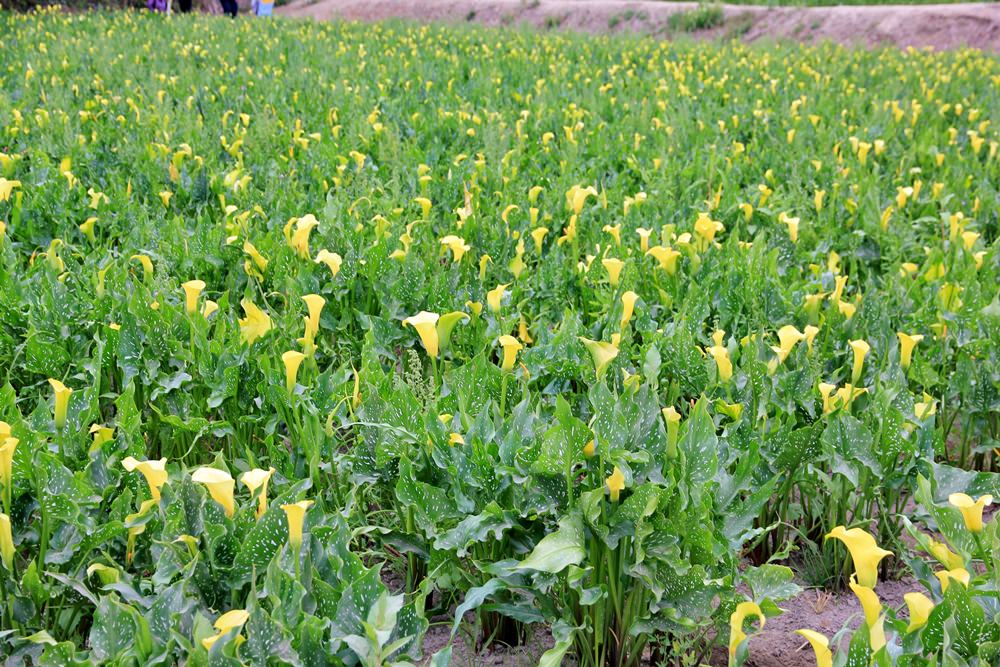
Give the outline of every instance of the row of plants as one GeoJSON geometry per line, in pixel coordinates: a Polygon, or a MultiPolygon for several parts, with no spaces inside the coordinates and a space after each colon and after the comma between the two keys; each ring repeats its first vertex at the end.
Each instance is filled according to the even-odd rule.
{"type": "Polygon", "coordinates": [[[0,14],[11,56],[0,70],[0,598],[0,656],[15,664],[446,664],[543,635],[542,665],[693,664],[752,656],[746,636],[805,585],[854,591],[867,606],[863,629],[804,637],[839,660],[990,662],[995,532],[965,507],[996,491],[999,321],[997,59],[978,52],[856,51],[834,46],[725,47],[381,24],[220,21],[205,16],[0,14]],[[872,602],[876,577],[915,576],[927,589],[903,614],[872,602]],[[913,625],[932,604],[931,623],[913,625]]]}

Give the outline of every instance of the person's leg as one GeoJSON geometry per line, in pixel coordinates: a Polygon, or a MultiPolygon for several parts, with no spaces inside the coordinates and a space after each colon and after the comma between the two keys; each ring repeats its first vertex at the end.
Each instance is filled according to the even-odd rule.
{"type": "Polygon", "coordinates": [[[231,17],[235,18],[237,14],[238,10],[238,6],[236,0],[220,0],[222,6],[223,12],[231,17]]]}
{"type": "Polygon", "coordinates": [[[185,13],[189,13],[192,8],[192,0],[179,0],[178,5],[180,12],[185,13]]]}

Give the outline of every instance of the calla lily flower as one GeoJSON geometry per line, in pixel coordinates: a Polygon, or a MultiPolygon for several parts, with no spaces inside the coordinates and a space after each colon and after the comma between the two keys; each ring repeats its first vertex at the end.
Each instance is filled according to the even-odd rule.
{"type": "Polygon", "coordinates": [[[653,257],[659,264],[660,268],[664,270],[669,275],[675,275],[677,271],[677,262],[682,253],[672,248],[663,246],[655,246],[650,248],[645,254],[653,257]]]}
{"type": "Polygon", "coordinates": [[[667,424],[667,456],[672,459],[677,458],[677,440],[681,425],[681,415],[674,406],[671,405],[659,411],[663,414],[663,419],[667,424]]]}
{"type": "Polygon", "coordinates": [[[13,572],[13,561],[15,553],[10,517],[4,513],[0,513],[0,560],[9,572],[13,572]]]}
{"type": "Polygon", "coordinates": [[[594,439],[591,439],[583,448],[583,453],[586,458],[591,458],[595,455],[596,451],[596,444],[594,439]]]}
{"type": "Polygon", "coordinates": [[[436,325],[440,318],[439,314],[426,311],[422,311],[415,315],[407,318],[403,320],[403,326],[409,325],[413,327],[417,332],[428,355],[433,358],[437,358],[439,353],[439,338],[436,325]]]}
{"type": "Polygon", "coordinates": [[[870,637],[870,644],[873,652],[877,652],[886,645],[886,639],[884,631],[884,617],[882,613],[882,605],[877,595],[871,587],[863,586],[852,581],[848,584],[858,598],[862,606],[870,637]]]}
{"type": "Polygon", "coordinates": [[[413,201],[418,204],[421,208],[422,218],[428,220],[432,206],[431,200],[425,197],[416,197],[413,201]]]}
{"type": "Polygon", "coordinates": [[[606,486],[608,490],[610,499],[613,502],[619,502],[620,493],[625,487],[625,479],[624,475],[618,466],[615,466],[611,475],[606,478],[606,486]]]}
{"type": "Polygon", "coordinates": [[[498,284],[497,287],[487,293],[487,303],[491,311],[495,313],[499,312],[501,307],[501,303],[506,291],[508,284],[498,284]]]}
{"type": "Polygon", "coordinates": [[[566,192],[567,205],[573,212],[577,216],[581,213],[586,200],[590,196],[598,197],[598,193],[595,187],[591,186],[584,188],[578,185],[574,185],[566,192]]]}
{"type": "Polygon", "coordinates": [[[762,610],[755,602],[749,601],[743,601],[738,604],[731,615],[730,622],[730,630],[729,653],[731,658],[736,655],[740,645],[746,640],[747,636],[743,628],[745,620],[749,617],[757,617],[760,621],[760,628],[762,629],[766,622],[766,618],[762,610]]]}
{"type": "Polygon", "coordinates": [[[620,281],[620,276],[622,269],[624,266],[624,262],[616,258],[606,258],[600,261],[607,272],[610,285],[613,287],[617,287],[620,281]]]}
{"type": "Polygon", "coordinates": [[[168,190],[164,190],[159,192],[159,197],[162,203],[165,208],[169,207],[170,201],[173,196],[172,192],[168,190]]]}
{"type": "Polygon", "coordinates": [[[325,264],[330,271],[331,271],[332,277],[336,277],[340,270],[343,263],[342,257],[337,253],[333,253],[324,248],[319,251],[314,259],[314,263],[321,264],[325,264]]]}
{"type": "Polygon", "coordinates": [[[892,552],[879,548],[873,536],[860,528],[846,529],[843,525],[835,527],[824,539],[834,538],[843,542],[850,552],[854,566],[857,583],[862,586],[873,589],[877,582],[879,562],[887,556],[893,555],[892,552]]]}
{"type": "Polygon", "coordinates": [[[455,235],[448,235],[440,239],[440,244],[448,248],[452,253],[454,263],[459,263],[466,252],[470,251],[471,247],[465,240],[455,235]]]}
{"type": "Polygon", "coordinates": [[[83,223],[79,225],[79,229],[92,244],[96,244],[95,226],[98,220],[94,215],[86,219],[83,223]]]}
{"type": "Polygon", "coordinates": [[[923,340],[924,336],[918,334],[913,336],[898,331],[897,336],[899,340],[900,350],[900,364],[903,369],[907,370],[911,364],[912,358],[912,354],[917,344],[923,340]]]}
{"type": "Polygon", "coordinates": [[[965,568],[956,568],[950,570],[934,572],[934,575],[938,578],[941,587],[942,593],[946,592],[951,580],[958,581],[968,587],[970,580],[970,574],[965,568]]]}
{"type": "Polygon", "coordinates": [[[851,382],[855,384],[860,380],[863,368],[864,361],[866,356],[870,350],[870,347],[866,341],[859,339],[848,342],[853,352],[852,378],[851,382]]]}
{"type": "Polygon", "coordinates": [[[623,334],[633,314],[635,305],[640,296],[631,290],[623,293],[621,299],[623,307],[620,323],[620,330],[623,334]]]}
{"type": "Polygon", "coordinates": [[[906,629],[906,633],[910,633],[922,627],[927,623],[929,616],[935,605],[932,600],[922,593],[918,592],[905,593],[903,597],[909,612],[909,624],[906,629]]]}
{"type": "Polygon", "coordinates": [[[808,629],[795,630],[795,632],[806,639],[810,644],[813,649],[816,661],[817,667],[832,667],[833,663],[833,658],[831,650],[829,648],[829,641],[827,637],[818,632],[808,629]]]}
{"type": "Polygon", "coordinates": [[[651,229],[639,227],[635,230],[640,239],[640,251],[645,254],[649,249],[649,240],[654,230],[651,229]]]}
{"type": "Polygon", "coordinates": [[[19,438],[9,437],[9,429],[6,437],[0,432],[0,485],[3,489],[4,509],[10,512],[12,481],[13,457],[19,442],[19,438]]]}
{"type": "Polygon", "coordinates": [[[800,218],[796,217],[792,217],[783,212],[779,214],[779,222],[787,226],[790,239],[793,243],[797,243],[800,223],[800,218]]]}
{"type": "Polygon", "coordinates": [[[99,448],[105,443],[111,441],[114,437],[114,427],[108,427],[98,424],[93,424],[89,430],[89,433],[93,435],[93,440],[91,448],[91,452],[99,448]]]}
{"type": "Polygon", "coordinates": [[[245,241],[243,247],[244,252],[249,255],[257,269],[261,274],[265,271],[269,262],[250,241],[245,241]]]}
{"type": "Polygon", "coordinates": [[[286,237],[289,245],[298,255],[304,259],[310,259],[309,242],[310,232],[320,224],[313,214],[308,214],[300,218],[293,218],[290,224],[294,221],[295,227],[295,231],[286,237]]]}
{"type": "Polygon", "coordinates": [[[0,177],[0,201],[9,201],[13,188],[20,188],[22,184],[19,180],[9,180],[3,177],[0,177]]]}
{"type": "Polygon", "coordinates": [[[470,319],[469,315],[460,311],[455,311],[441,315],[437,322],[436,327],[440,351],[443,352],[448,349],[452,333],[456,325],[461,321],[470,319]]]}
{"type": "Polygon", "coordinates": [[[716,234],[724,231],[725,227],[721,222],[712,220],[708,213],[699,213],[698,217],[694,225],[695,234],[699,237],[699,241],[698,245],[700,250],[705,250],[714,241],[716,234]]]}
{"type": "Polygon", "coordinates": [[[226,471],[210,467],[200,467],[191,476],[192,481],[205,485],[213,499],[224,508],[227,517],[232,517],[235,511],[234,489],[235,481],[230,474],[226,471]]]}
{"type": "Polygon", "coordinates": [[[139,461],[130,456],[122,460],[122,465],[127,471],[132,472],[138,470],[145,478],[150,489],[151,495],[154,501],[159,502],[160,498],[160,489],[168,481],[168,474],[165,468],[167,459],[139,461]]]}
{"type": "Polygon", "coordinates": [[[811,325],[807,325],[804,329],[804,337],[806,341],[807,345],[807,349],[810,353],[813,348],[813,344],[816,337],[820,330],[818,327],[811,325]]]}
{"type": "Polygon", "coordinates": [[[983,531],[983,520],[982,516],[984,507],[992,504],[993,499],[991,495],[984,495],[976,500],[964,493],[952,493],[948,499],[950,504],[958,509],[962,514],[965,525],[970,532],[977,533],[983,531]]]}
{"type": "Polygon", "coordinates": [[[948,546],[942,542],[929,538],[928,540],[927,551],[944,566],[948,569],[962,568],[965,564],[964,558],[950,550],[948,546]]]}
{"type": "Polygon", "coordinates": [[[240,480],[248,489],[253,496],[259,489],[258,504],[256,515],[258,519],[267,511],[267,488],[270,480],[276,471],[272,466],[267,470],[256,468],[246,472],[240,476],[240,480]]]}
{"type": "Polygon", "coordinates": [[[801,332],[793,325],[785,325],[778,330],[779,347],[774,348],[779,358],[779,362],[784,362],[790,354],[797,343],[805,339],[805,334],[801,332]]]}
{"type": "Polygon", "coordinates": [[[724,383],[729,381],[733,374],[733,366],[729,356],[728,349],[720,344],[716,344],[706,349],[707,353],[711,355],[715,362],[717,367],[720,380],[724,383]]]}
{"type": "MultiPolygon", "coordinates": [[[[242,627],[249,619],[249,613],[241,609],[236,610],[232,610],[222,615],[215,621],[214,626],[219,633],[215,635],[202,640],[203,647],[207,650],[211,650],[212,646],[222,637],[234,629],[242,627]]],[[[237,644],[243,641],[242,636],[238,636],[235,640],[237,644]]]]}
{"type": "Polygon", "coordinates": [[[48,381],[54,391],[54,421],[57,430],[61,430],[64,426],[66,422],[69,400],[73,390],[65,386],[61,381],[50,378],[48,381]]]}
{"type": "Polygon", "coordinates": [[[200,280],[193,280],[183,283],[181,286],[185,294],[185,312],[192,315],[198,312],[198,300],[201,293],[206,288],[206,283],[200,280]]]}
{"type": "Polygon", "coordinates": [[[503,358],[501,366],[502,370],[509,371],[513,369],[516,361],[518,351],[524,348],[518,338],[508,335],[503,335],[499,337],[499,342],[502,348],[503,354],[503,358]]]}
{"type": "Polygon", "coordinates": [[[241,305],[245,313],[246,317],[238,320],[241,334],[241,341],[251,345],[257,340],[265,335],[271,330],[272,326],[271,320],[267,313],[262,310],[248,299],[242,299],[241,305]]]}
{"type": "Polygon", "coordinates": [[[541,254],[544,239],[550,230],[546,227],[538,227],[532,230],[531,235],[534,241],[537,254],[541,254]]]}
{"type": "Polygon", "coordinates": [[[601,379],[606,371],[607,367],[619,354],[619,349],[615,344],[601,341],[596,341],[583,337],[578,338],[586,346],[592,357],[596,372],[597,379],[601,379]]]}
{"type": "Polygon", "coordinates": [[[313,505],[313,501],[309,500],[305,500],[295,503],[282,505],[281,508],[285,512],[288,524],[289,535],[288,539],[292,548],[297,550],[301,547],[303,539],[303,528],[306,511],[313,505]]]}
{"type": "Polygon", "coordinates": [[[298,351],[290,350],[282,354],[282,361],[285,367],[286,383],[286,389],[289,395],[293,394],[296,383],[297,375],[300,366],[306,355],[298,351]]]}
{"type": "Polygon", "coordinates": [[[326,302],[324,298],[316,294],[310,294],[302,297],[308,308],[309,315],[305,320],[305,327],[304,336],[297,341],[302,345],[306,355],[310,356],[316,352],[315,337],[319,330],[321,313],[326,302]]]}

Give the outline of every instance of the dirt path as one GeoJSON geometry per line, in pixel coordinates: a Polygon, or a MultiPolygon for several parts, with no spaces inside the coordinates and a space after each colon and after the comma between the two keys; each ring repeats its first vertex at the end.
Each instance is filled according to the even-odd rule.
{"type": "MultiPolygon", "coordinates": [[[[691,34],[697,38],[740,37],[747,41],[770,38],[797,40],[807,42],[826,40],[872,46],[881,44],[948,49],[970,46],[1000,53],[1000,2],[951,5],[832,7],[809,8],[723,5],[723,25],[691,34]]],[[[695,10],[697,3],[647,0],[295,0],[277,11],[283,15],[326,19],[339,18],[368,21],[396,18],[421,21],[472,22],[493,26],[526,24],[541,29],[565,29],[592,33],[629,32],[667,37],[676,34],[668,25],[669,15],[695,10]]]]}

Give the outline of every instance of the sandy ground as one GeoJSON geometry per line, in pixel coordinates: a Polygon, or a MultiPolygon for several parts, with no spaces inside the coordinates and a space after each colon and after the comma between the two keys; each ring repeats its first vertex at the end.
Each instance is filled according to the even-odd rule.
{"type": "MultiPolygon", "coordinates": [[[[1000,53],[1000,3],[906,6],[771,7],[723,5],[725,24],[692,36],[704,38],[739,37],[750,42],[762,39],[787,39],[808,42],[827,40],[870,47],[882,44],[949,49],[969,46],[1000,53]]],[[[365,21],[399,18],[418,21],[471,22],[492,26],[526,25],[541,29],[561,29],[593,33],[624,32],[670,37],[668,16],[698,7],[694,2],[663,2],[652,0],[295,0],[277,11],[283,15],[326,19],[340,18],[365,21]]]]}

